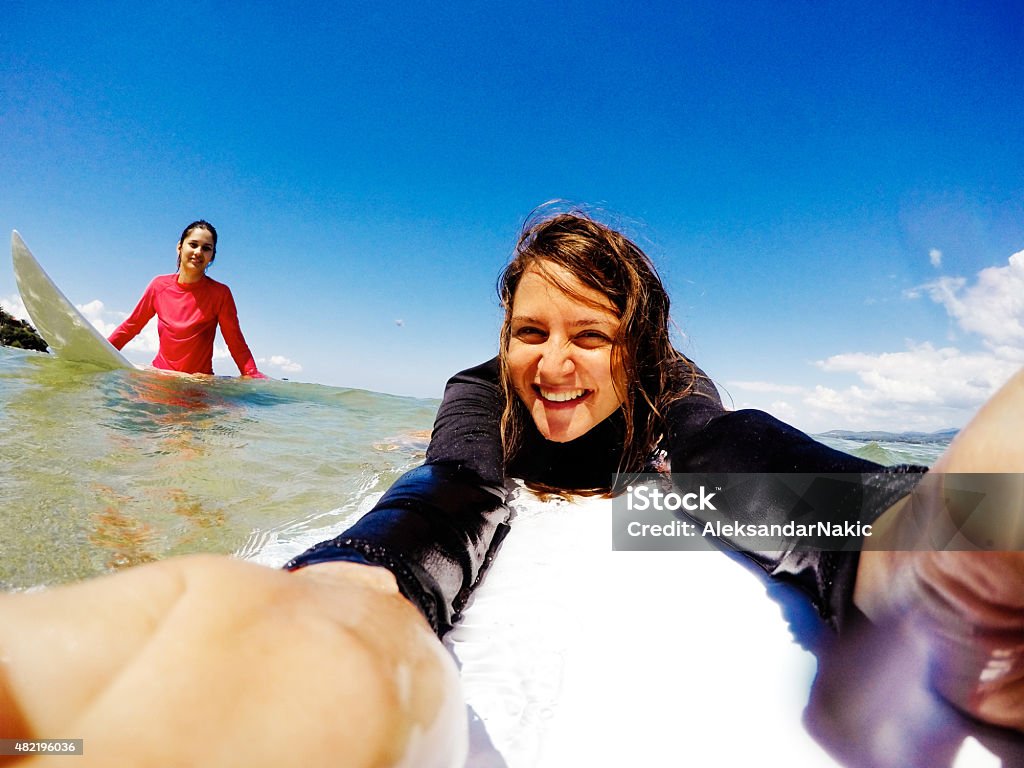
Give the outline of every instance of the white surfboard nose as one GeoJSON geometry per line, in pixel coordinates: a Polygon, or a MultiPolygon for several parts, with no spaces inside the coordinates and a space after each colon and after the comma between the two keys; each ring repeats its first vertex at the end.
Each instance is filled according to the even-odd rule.
{"type": "Polygon", "coordinates": [[[11,237],[12,260],[17,284],[25,307],[34,326],[57,356],[66,360],[90,364],[106,369],[135,368],[132,364],[80,313],[61,291],[32,254],[18,231],[13,229],[11,237]]]}

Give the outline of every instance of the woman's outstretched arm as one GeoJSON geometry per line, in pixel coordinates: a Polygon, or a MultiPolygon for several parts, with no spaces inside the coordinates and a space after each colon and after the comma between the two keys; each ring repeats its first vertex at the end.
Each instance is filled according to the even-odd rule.
{"type": "Polygon", "coordinates": [[[402,592],[416,605],[440,636],[448,632],[509,530],[499,425],[502,405],[497,382],[497,359],[458,374],[450,380],[436,418],[425,463],[397,480],[371,511],[338,537],[318,544],[291,560],[285,567],[293,570],[328,561],[349,561],[385,567],[394,573],[402,592]]]}

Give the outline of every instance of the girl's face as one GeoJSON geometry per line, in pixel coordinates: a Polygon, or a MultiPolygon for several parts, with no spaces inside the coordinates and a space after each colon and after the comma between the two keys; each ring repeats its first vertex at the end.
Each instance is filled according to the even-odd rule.
{"type": "Polygon", "coordinates": [[[179,260],[179,276],[187,282],[197,280],[204,274],[206,269],[213,260],[215,252],[215,246],[212,233],[205,229],[197,227],[189,231],[183,241],[179,244],[177,249],[179,260]]]}
{"type": "Polygon", "coordinates": [[[512,312],[507,362],[513,385],[541,434],[547,439],[556,442],[567,442],[582,436],[617,410],[623,401],[615,382],[625,380],[621,371],[613,371],[612,358],[613,343],[620,324],[611,302],[603,294],[582,284],[564,268],[547,262],[545,269],[587,302],[571,297],[559,289],[540,271],[530,268],[523,274],[513,298],[512,312]]]}

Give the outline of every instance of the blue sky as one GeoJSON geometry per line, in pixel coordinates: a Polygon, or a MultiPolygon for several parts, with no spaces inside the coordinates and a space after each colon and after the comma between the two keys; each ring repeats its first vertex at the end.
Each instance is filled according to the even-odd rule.
{"type": "MultiPolygon", "coordinates": [[[[278,377],[422,396],[439,396],[449,374],[493,355],[499,317],[493,286],[522,222],[535,206],[555,198],[585,204],[635,237],[655,259],[672,294],[681,347],[719,383],[735,407],[762,407],[807,430],[957,427],[1024,359],[1024,253],[1024,190],[1024,10],[1020,2],[910,2],[873,5],[796,2],[413,4],[174,3],[92,4],[7,1],[0,37],[0,226],[18,230],[58,283],[106,331],[131,310],[152,275],[174,271],[174,246],[183,225],[200,216],[215,222],[221,237],[213,276],[232,286],[247,339],[265,372],[278,377]]],[[[17,310],[17,292],[10,266],[0,263],[0,302],[17,310]]],[[[147,362],[153,353],[139,348],[132,359],[147,362]]],[[[216,370],[235,372],[228,358],[216,370]]]]}

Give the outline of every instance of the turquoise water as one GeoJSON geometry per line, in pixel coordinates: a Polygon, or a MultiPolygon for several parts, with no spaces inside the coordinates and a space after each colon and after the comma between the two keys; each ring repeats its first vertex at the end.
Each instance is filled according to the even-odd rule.
{"type": "MultiPolygon", "coordinates": [[[[314,542],[334,536],[366,510],[400,473],[422,461],[438,401],[397,397],[358,390],[290,382],[176,378],[143,371],[101,372],[38,353],[0,347],[0,513],[3,527],[0,539],[0,588],[25,588],[77,579],[178,554],[201,552],[232,553],[276,566],[314,542]]],[[[882,463],[932,463],[943,446],[868,443],[831,440],[833,446],[882,463]]]]}
{"type": "Polygon", "coordinates": [[[71,580],[173,555],[196,552],[236,553],[279,562],[313,542],[335,534],[403,471],[422,462],[437,402],[301,383],[223,379],[199,381],[140,371],[101,372],[38,353],[0,347],[0,505],[4,531],[0,541],[0,588],[22,588],[71,580]]]}

